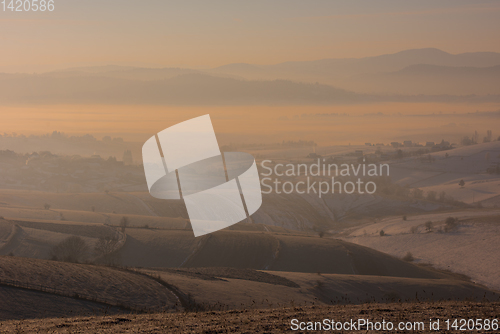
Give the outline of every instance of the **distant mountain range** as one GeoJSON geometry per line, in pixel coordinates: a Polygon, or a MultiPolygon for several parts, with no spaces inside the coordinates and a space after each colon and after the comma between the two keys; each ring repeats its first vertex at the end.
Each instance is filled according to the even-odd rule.
{"type": "Polygon", "coordinates": [[[270,80],[278,78],[304,82],[317,82],[328,84],[362,93],[407,94],[413,95],[424,94],[438,95],[443,94],[457,95],[470,94],[500,94],[498,68],[495,67],[500,65],[500,53],[485,52],[467,53],[453,55],[437,49],[428,48],[402,51],[397,53],[356,59],[326,59],[314,61],[298,62],[287,62],[274,65],[268,65],[230,64],[216,68],[212,72],[243,77],[247,79],[265,79],[270,80]],[[420,67],[415,65],[430,65],[420,67]],[[424,71],[428,74],[423,76],[424,71]]]}
{"type": "Polygon", "coordinates": [[[379,101],[441,101],[445,102],[478,100],[485,101],[500,101],[500,53],[481,52],[453,55],[437,49],[405,50],[399,53],[356,59],[329,59],[301,62],[288,62],[272,65],[231,64],[212,69],[201,70],[178,68],[148,68],[109,66],[73,68],[40,74],[0,74],[0,103],[116,103],[206,105],[235,104],[315,104],[360,103],[379,101]]]}

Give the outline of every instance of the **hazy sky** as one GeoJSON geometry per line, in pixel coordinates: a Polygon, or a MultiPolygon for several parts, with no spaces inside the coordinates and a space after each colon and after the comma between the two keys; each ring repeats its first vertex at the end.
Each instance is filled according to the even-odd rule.
{"type": "Polygon", "coordinates": [[[267,64],[295,60],[312,60],[325,58],[362,57],[395,52],[412,48],[435,47],[451,53],[482,51],[500,52],[500,1],[433,0],[405,1],[400,0],[366,1],[311,1],[228,1],[102,0],[55,0],[55,12],[4,12],[0,3],[0,71],[38,71],[72,66],[109,64],[155,66],[213,67],[236,62],[267,64]]]}

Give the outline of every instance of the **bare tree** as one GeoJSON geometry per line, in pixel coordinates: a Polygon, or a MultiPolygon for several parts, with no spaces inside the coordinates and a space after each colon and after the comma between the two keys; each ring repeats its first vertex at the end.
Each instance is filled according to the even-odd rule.
{"type": "Polygon", "coordinates": [[[125,233],[125,231],[129,224],[129,220],[128,217],[124,216],[123,216],[120,221],[120,225],[123,233],[124,231],[125,233]]]}
{"type": "Polygon", "coordinates": [[[402,259],[407,262],[413,262],[414,260],[414,258],[411,252],[407,252],[405,256],[402,259]]]}
{"type": "Polygon", "coordinates": [[[82,262],[88,256],[89,249],[85,241],[81,237],[77,236],[72,236],[67,238],[62,241],[52,249],[52,259],[68,262],[82,262]]]}
{"type": "Polygon", "coordinates": [[[118,255],[116,251],[118,244],[118,239],[114,237],[106,236],[104,237],[100,237],[96,243],[94,251],[99,260],[106,264],[111,265],[118,263],[118,255]]]}

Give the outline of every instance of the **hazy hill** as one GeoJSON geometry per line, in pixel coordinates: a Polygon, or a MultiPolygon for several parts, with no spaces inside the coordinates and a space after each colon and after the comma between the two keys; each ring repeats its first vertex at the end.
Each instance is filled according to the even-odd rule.
{"type": "Polygon", "coordinates": [[[396,71],[412,65],[423,64],[442,66],[463,67],[488,67],[500,65],[500,53],[486,52],[465,53],[455,55],[433,48],[407,50],[392,54],[381,55],[372,57],[358,58],[325,59],[313,61],[287,62],[271,65],[230,64],[213,69],[217,72],[236,75],[256,79],[259,73],[265,74],[268,80],[274,77],[314,80],[326,83],[338,83],[340,79],[362,74],[396,71]]]}
{"type": "Polygon", "coordinates": [[[446,67],[476,67],[480,68],[500,66],[500,53],[484,52],[466,53],[454,55],[434,48],[426,48],[401,51],[397,53],[364,58],[326,59],[313,61],[291,62],[261,66],[245,64],[232,64],[219,67],[214,69],[214,73],[220,73],[236,75],[249,79],[274,79],[278,78],[309,82],[317,82],[329,84],[359,92],[375,92],[413,94],[450,94],[454,95],[463,94],[497,94],[499,85],[488,87],[490,77],[498,82],[498,69],[493,69],[493,73],[487,69],[467,70],[475,75],[464,76],[463,69],[449,70],[441,69],[427,78],[421,78],[417,83],[412,83],[410,78],[403,80],[399,76],[380,73],[395,72],[410,66],[409,70],[403,71],[400,75],[408,74],[412,70],[418,75],[427,73],[428,68],[422,67],[413,68],[412,65],[430,65],[446,67]],[[445,89],[437,84],[432,83],[437,79],[441,85],[453,84],[445,89]],[[469,80],[457,84],[454,80],[469,80]]]}
{"type": "Polygon", "coordinates": [[[88,75],[66,76],[14,74],[0,74],[0,101],[11,103],[108,103],[192,105],[249,104],[317,104],[350,103],[369,101],[374,98],[325,85],[305,84],[285,80],[263,81],[248,81],[193,73],[176,76],[168,79],[151,81],[135,80],[104,76],[100,74],[88,75]]]}
{"type": "Polygon", "coordinates": [[[465,100],[456,97],[439,95],[499,94],[499,79],[500,53],[469,53],[454,55],[435,49],[418,49],[380,56],[355,59],[326,59],[314,61],[288,62],[272,65],[230,64],[213,69],[199,70],[176,68],[143,68],[108,66],[73,68],[41,74],[0,74],[0,103],[94,103],[139,104],[203,105],[260,104],[339,104],[384,101],[436,101],[449,102],[465,100]],[[383,97],[367,95],[384,93],[383,97]],[[390,94],[403,94],[408,96],[390,96],[390,94]],[[413,97],[421,94],[434,95],[413,97]]]}
{"type": "Polygon", "coordinates": [[[356,76],[346,80],[345,87],[358,91],[363,91],[375,93],[426,94],[498,94],[500,85],[500,65],[489,67],[458,67],[421,64],[409,66],[397,71],[356,76]]]}
{"type": "Polygon", "coordinates": [[[200,71],[188,69],[176,68],[146,68],[128,67],[110,65],[106,66],[69,68],[64,70],[50,72],[43,74],[46,76],[62,78],[81,77],[95,76],[119,79],[136,80],[151,81],[168,79],[179,75],[191,73],[200,73],[200,71]]]}

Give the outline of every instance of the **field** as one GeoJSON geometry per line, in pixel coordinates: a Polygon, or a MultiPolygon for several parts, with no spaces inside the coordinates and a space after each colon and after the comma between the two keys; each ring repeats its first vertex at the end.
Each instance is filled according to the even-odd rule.
{"type": "Polygon", "coordinates": [[[432,153],[434,164],[426,164],[413,157],[394,161],[394,182],[420,186],[425,192],[445,190],[469,203],[469,195],[486,206],[439,202],[422,198],[338,194],[325,196],[269,194],[264,196],[264,203],[260,211],[245,221],[203,237],[195,238],[183,203],[175,200],[165,201],[155,199],[145,192],[57,193],[4,189],[0,190],[0,298],[4,301],[0,307],[0,331],[129,331],[147,331],[151,326],[168,331],[217,332],[229,328],[235,332],[278,332],[289,326],[289,317],[319,317],[326,314],[348,317],[363,314],[398,319],[438,316],[464,315],[469,311],[488,314],[500,299],[499,257],[500,210],[495,208],[497,193],[495,175],[484,173],[484,169],[496,160],[499,146],[497,142],[449,151],[448,157],[441,152],[432,153]],[[54,247],[70,237],[78,236],[87,245],[81,264],[55,261],[54,247]],[[106,238],[115,240],[112,263],[106,263],[95,247],[106,238]],[[490,152],[490,162],[472,163],[485,152],[490,152]],[[467,180],[464,188],[458,187],[457,177],[467,180]],[[451,216],[456,222],[451,228],[445,221],[451,216]],[[369,313],[361,313],[359,306],[369,309],[369,313]]]}
{"type": "Polygon", "coordinates": [[[498,205],[500,190],[498,186],[500,179],[497,174],[489,174],[485,172],[491,166],[495,167],[500,161],[500,141],[456,148],[452,150],[433,153],[427,156],[407,158],[391,165],[391,177],[399,183],[422,189],[426,192],[434,190],[438,193],[443,191],[455,199],[469,204],[480,202],[485,206],[494,207],[498,205]],[[465,183],[464,188],[458,185],[462,179],[465,183]]]}
{"type": "Polygon", "coordinates": [[[500,294],[495,293],[467,282],[454,279],[431,279],[388,277],[361,275],[349,275],[271,271],[252,271],[247,269],[241,270],[226,268],[200,268],[186,271],[182,270],[154,270],[142,269],[141,271],[167,282],[189,297],[196,309],[210,310],[260,309],[265,308],[322,305],[355,304],[370,302],[386,303],[395,301],[410,302],[420,300],[432,300],[436,301],[454,299],[479,301],[485,299],[496,301],[500,299],[500,294]]]}
{"type": "MultiPolygon", "coordinates": [[[[30,290],[39,291],[72,297],[77,296],[86,300],[103,302],[109,305],[122,306],[138,310],[166,310],[171,311],[176,308],[178,301],[174,295],[157,282],[147,277],[126,271],[113,269],[108,267],[40,260],[0,256],[0,283],[16,287],[24,287],[30,290]]],[[[6,304],[10,303],[9,299],[3,299],[6,304]]]]}
{"type": "MultiPolygon", "coordinates": [[[[293,318],[303,322],[320,322],[324,319],[331,319],[337,322],[356,321],[360,319],[365,319],[375,322],[392,322],[396,327],[401,322],[410,323],[417,328],[416,322],[424,322],[424,330],[414,330],[415,333],[429,333],[429,319],[440,320],[440,330],[446,330],[446,320],[467,315],[468,319],[493,319],[498,317],[498,310],[500,303],[454,302],[448,302],[428,303],[424,302],[416,303],[368,304],[358,305],[293,307],[258,310],[208,311],[210,312],[191,313],[132,315],[89,317],[75,317],[64,319],[52,319],[16,321],[11,321],[0,323],[0,331],[11,332],[63,333],[70,331],[74,333],[179,333],[281,333],[291,330],[293,318]]],[[[448,333],[463,333],[463,331],[452,330],[448,333]]]]}
{"type": "Polygon", "coordinates": [[[29,290],[0,285],[0,299],[3,301],[0,304],[0,322],[14,319],[19,320],[26,319],[59,318],[79,316],[95,316],[102,315],[125,314],[130,312],[125,309],[111,306],[106,304],[57,295],[50,293],[29,290]]]}
{"type": "Polygon", "coordinates": [[[500,213],[496,210],[488,210],[482,209],[434,214],[407,216],[407,220],[403,220],[402,216],[386,218],[374,223],[355,228],[345,233],[344,240],[372,248],[401,258],[405,256],[407,252],[411,252],[417,263],[426,263],[438,268],[451,271],[469,276],[473,281],[497,290],[500,289],[500,257],[500,245],[498,241],[500,234],[500,213]],[[445,220],[450,216],[458,219],[456,228],[448,232],[444,231],[446,227],[445,220]],[[425,225],[428,221],[432,222],[432,229],[428,231],[425,225]],[[379,234],[380,229],[387,233],[383,238],[379,234]]]}

